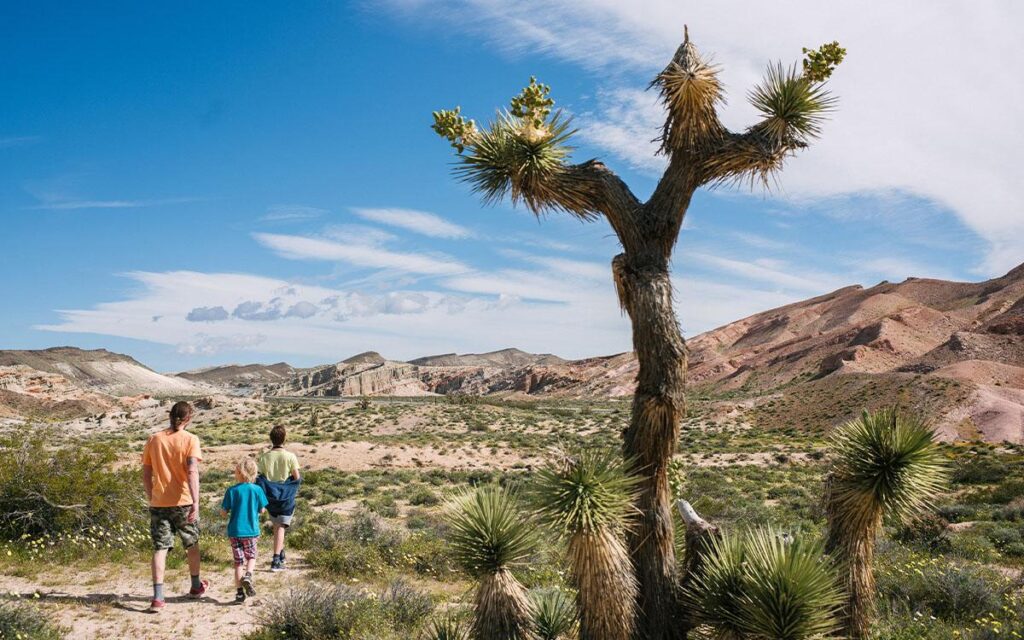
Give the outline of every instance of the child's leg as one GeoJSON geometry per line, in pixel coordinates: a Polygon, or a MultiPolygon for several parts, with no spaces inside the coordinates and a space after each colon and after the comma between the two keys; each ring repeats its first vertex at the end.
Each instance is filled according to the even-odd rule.
{"type": "Polygon", "coordinates": [[[280,555],[284,548],[286,527],[276,523],[273,526],[274,548],[274,555],[280,555]]]}
{"type": "Polygon", "coordinates": [[[237,538],[230,538],[230,543],[234,564],[234,568],[235,584],[236,588],[241,588],[241,581],[244,574],[245,562],[244,547],[241,540],[237,538]]]}

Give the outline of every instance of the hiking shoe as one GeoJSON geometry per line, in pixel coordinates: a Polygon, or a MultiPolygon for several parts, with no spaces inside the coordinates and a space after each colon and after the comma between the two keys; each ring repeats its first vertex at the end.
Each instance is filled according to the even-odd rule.
{"type": "Polygon", "coordinates": [[[164,600],[152,599],[148,611],[151,613],[158,613],[163,610],[166,605],[164,600]]]}
{"type": "Polygon", "coordinates": [[[200,589],[190,589],[187,597],[191,599],[198,599],[204,596],[207,592],[210,584],[208,580],[202,580],[200,589]]]}
{"type": "Polygon", "coordinates": [[[252,597],[256,595],[256,591],[253,583],[253,579],[251,575],[247,574],[241,579],[241,586],[244,591],[244,594],[249,597],[252,597]]]}
{"type": "Polygon", "coordinates": [[[246,599],[246,594],[243,589],[239,588],[236,594],[234,602],[237,604],[243,604],[246,599]]]}
{"type": "Polygon", "coordinates": [[[286,563],[286,559],[284,550],[283,549],[279,556],[280,560],[281,566],[284,567],[286,563]]]}
{"type": "Polygon", "coordinates": [[[273,572],[279,572],[284,570],[284,567],[280,560],[273,560],[269,569],[273,572]]]}

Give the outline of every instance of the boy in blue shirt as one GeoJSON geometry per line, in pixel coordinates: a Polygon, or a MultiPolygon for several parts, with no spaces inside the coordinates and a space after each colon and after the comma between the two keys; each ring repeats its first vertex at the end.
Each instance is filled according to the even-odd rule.
{"type": "Polygon", "coordinates": [[[227,490],[222,502],[222,515],[229,515],[227,531],[230,540],[235,567],[236,603],[244,603],[246,597],[256,596],[252,574],[256,563],[257,541],[260,534],[259,517],[267,505],[268,501],[263,489],[253,483],[257,475],[257,462],[251,458],[247,457],[237,463],[235,469],[235,478],[239,482],[227,490]]]}

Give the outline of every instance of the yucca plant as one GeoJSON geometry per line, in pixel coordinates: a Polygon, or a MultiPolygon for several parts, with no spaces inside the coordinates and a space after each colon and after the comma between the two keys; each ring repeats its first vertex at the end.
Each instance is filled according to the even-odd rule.
{"type": "Polygon", "coordinates": [[[904,521],[922,512],[945,486],[947,471],[944,458],[934,437],[934,431],[916,416],[903,413],[893,407],[871,413],[867,412],[836,430],[831,441],[833,465],[827,481],[826,508],[828,523],[827,551],[839,561],[845,578],[847,598],[844,620],[845,632],[852,638],[866,638],[874,612],[875,581],[872,568],[876,538],[886,517],[896,521],[904,521]]]}
{"type": "Polygon", "coordinates": [[[419,636],[420,640],[469,640],[469,632],[465,624],[458,618],[448,613],[446,615],[434,618],[426,627],[419,636]]]}
{"type": "Polygon", "coordinates": [[[572,455],[560,455],[550,464],[537,472],[531,486],[531,499],[542,521],[567,540],[567,559],[572,580],[576,589],[581,640],[628,640],[633,635],[637,582],[623,535],[634,512],[636,478],[629,474],[620,455],[606,451],[586,450],[572,455]]]}
{"type": "Polygon", "coordinates": [[[679,616],[679,573],[675,555],[671,497],[665,471],[677,449],[681,419],[685,412],[686,347],[676,318],[670,270],[674,248],[696,190],[729,182],[745,181],[766,183],[796,151],[805,148],[820,131],[821,120],[835,106],[823,84],[846,53],[836,42],[812,51],[806,48],[802,73],[780,65],[770,67],[765,81],[748,96],[762,119],[741,132],[729,131],[717,115],[725,97],[718,68],[702,55],[684,30],[683,43],[651,84],[659,90],[665,111],[660,152],[667,157],[666,168],[649,198],[643,202],[612,169],[598,159],[575,162],[570,159],[573,131],[568,120],[554,109],[549,87],[533,79],[490,124],[481,129],[457,109],[434,111],[434,131],[448,140],[458,155],[454,172],[490,204],[506,197],[538,214],[559,210],[582,220],[605,219],[621,244],[622,252],[612,260],[612,274],[621,307],[631,319],[634,349],[639,365],[630,423],[623,433],[623,450],[640,479],[636,501],[640,516],[627,534],[627,544],[639,586],[638,635],[651,640],[675,640],[682,632],[671,622],[679,616]]]}
{"type": "Polygon", "coordinates": [[[531,593],[535,614],[535,626],[539,640],[573,640],[578,637],[578,618],[574,598],[563,589],[553,588],[536,591],[531,593]]]}
{"type": "Polygon", "coordinates": [[[533,629],[533,610],[525,588],[510,571],[512,567],[523,562],[535,549],[534,525],[530,522],[515,495],[507,489],[492,485],[473,490],[455,498],[448,507],[448,520],[451,531],[449,539],[455,557],[466,571],[479,580],[474,600],[475,612],[469,633],[473,640],[535,640],[536,636],[533,629]]]}
{"type": "Polygon", "coordinates": [[[799,640],[830,637],[839,628],[839,612],[843,599],[834,570],[819,541],[781,535],[770,527],[751,530],[746,535],[728,534],[710,541],[702,573],[696,576],[686,595],[697,622],[710,627],[712,636],[720,640],[737,640],[748,638],[763,640],[799,640]]]}

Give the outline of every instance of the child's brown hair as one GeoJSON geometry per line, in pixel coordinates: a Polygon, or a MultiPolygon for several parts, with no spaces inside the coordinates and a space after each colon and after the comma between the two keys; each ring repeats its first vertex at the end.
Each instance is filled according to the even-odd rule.
{"type": "Polygon", "coordinates": [[[271,442],[274,447],[282,447],[286,439],[286,429],[284,425],[278,424],[272,428],[269,435],[271,442]]]}
{"type": "Polygon", "coordinates": [[[255,460],[250,457],[245,457],[236,463],[235,471],[239,478],[248,483],[254,482],[257,476],[258,470],[258,466],[255,460]]]}

